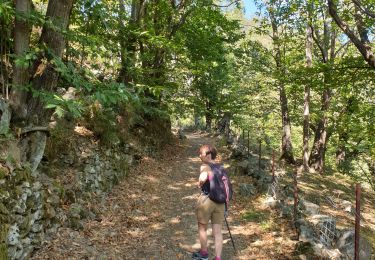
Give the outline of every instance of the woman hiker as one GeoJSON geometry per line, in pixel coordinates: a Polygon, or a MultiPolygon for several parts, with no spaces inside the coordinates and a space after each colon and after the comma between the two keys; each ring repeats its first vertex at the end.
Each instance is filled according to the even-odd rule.
{"type": "Polygon", "coordinates": [[[199,152],[199,157],[203,163],[200,168],[199,185],[201,192],[199,196],[196,208],[196,213],[198,225],[198,231],[201,248],[200,250],[192,254],[192,260],[208,260],[207,235],[208,222],[211,221],[215,247],[215,260],[221,260],[221,255],[223,244],[222,227],[222,223],[224,219],[225,203],[217,203],[211,200],[208,196],[210,189],[210,184],[209,180],[213,177],[213,172],[211,167],[213,167],[218,164],[215,161],[217,153],[216,148],[211,145],[207,144],[200,147],[199,152]]]}

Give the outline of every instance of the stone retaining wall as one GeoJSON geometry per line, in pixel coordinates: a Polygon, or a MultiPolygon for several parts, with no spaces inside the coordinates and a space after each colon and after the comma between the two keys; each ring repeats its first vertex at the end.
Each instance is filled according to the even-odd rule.
{"type": "Polygon", "coordinates": [[[138,157],[131,150],[129,145],[121,148],[104,150],[97,145],[90,142],[84,144],[77,144],[75,151],[62,151],[57,161],[53,163],[42,162],[37,171],[31,172],[27,167],[18,165],[12,154],[5,154],[3,149],[0,160],[0,259],[28,259],[35,249],[41,246],[43,240],[54,235],[60,226],[69,226],[76,229],[83,228],[82,220],[88,218],[96,219],[98,213],[93,209],[87,206],[88,202],[99,201],[116,184],[128,173],[129,167],[135,164],[138,157]]]}

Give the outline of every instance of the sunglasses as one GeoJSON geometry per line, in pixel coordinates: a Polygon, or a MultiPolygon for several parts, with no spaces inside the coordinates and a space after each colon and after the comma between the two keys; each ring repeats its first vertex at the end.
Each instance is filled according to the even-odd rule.
{"type": "Polygon", "coordinates": [[[211,151],[207,151],[207,152],[204,153],[206,154],[200,153],[199,152],[199,156],[203,155],[206,156],[209,154],[211,154],[211,151]]]}

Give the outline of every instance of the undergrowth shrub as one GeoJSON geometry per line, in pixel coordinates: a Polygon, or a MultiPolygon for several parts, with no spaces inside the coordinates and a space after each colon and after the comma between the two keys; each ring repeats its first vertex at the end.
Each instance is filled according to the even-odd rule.
{"type": "Polygon", "coordinates": [[[62,120],[52,129],[50,131],[50,135],[47,139],[45,151],[44,156],[48,161],[52,161],[57,160],[62,151],[68,153],[73,149],[76,144],[72,136],[74,132],[74,124],[75,123],[71,122],[69,127],[69,125],[64,119],[64,124],[62,120]]]}
{"type": "Polygon", "coordinates": [[[120,129],[119,125],[117,121],[116,113],[110,108],[103,108],[99,102],[95,102],[93,105],[89,106],[87,110],[84,112],[83,117],[80,121],[80,125],[81,124],[93,132],[94,136],[99,139],[101,144],[107,146],[117,145],[124,141],[120,136],[120,129]]]}

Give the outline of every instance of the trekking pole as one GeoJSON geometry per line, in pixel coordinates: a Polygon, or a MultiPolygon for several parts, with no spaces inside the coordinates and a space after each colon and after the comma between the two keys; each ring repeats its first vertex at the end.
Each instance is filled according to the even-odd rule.
{"type": "Polygon", "coordinates": [[[227,220],[228,219],[224,216],[228,231],[231,239],[234,250],[235,256],[237,253],[237,252],[234,242],[233,238],[231,234],[231,233],[227,220]]]}

